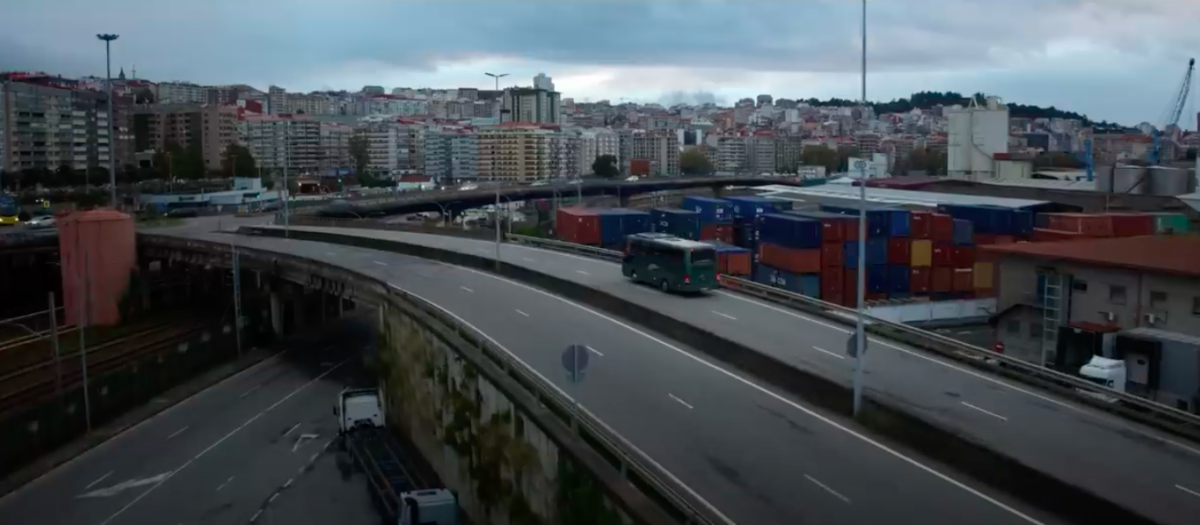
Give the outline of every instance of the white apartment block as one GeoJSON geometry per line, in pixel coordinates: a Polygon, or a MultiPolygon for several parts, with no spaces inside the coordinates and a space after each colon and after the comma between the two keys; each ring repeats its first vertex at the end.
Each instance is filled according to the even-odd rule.
{"type": "Polygon", "coordinates": [[[579,131],[579,162],[581,174],[590,174],[592,165],[597,157],[604,155],[611,155],[617,158],[620,166],[619,147],[618,135],[610,129],[599,128],[579,131]]]}
{"type": "Polygon", "coordinates": [[[205,88],[196,84],[185,82],[165,82],[158,84],[158,103],[163,104],[203,104],[207,102],[207,98],[205,88]]]}
{"type": "Polygon", "coordinates": [[[747,146],[748,160],[748,167],[751,173],[755,174],[768,173],[773,173],[777,171],[776,160],[776,137],[770,136],[758,136],[749,138],[747,146]]]}
{"type": "Polygon", "coordinates": [[[273,115],[246,115],[241,122],[241,136],[251,153],[262,168],[272,173],[280,173],[286,168],[292,175],[315,174],[320,170],[321,144],[321,123],[302,115],[284,117],[273,115]]]}
{"type": "Polygon", "coordinates": [[[530,182],[551,177],[551,137],[555,132],[534,126],[507,124],[499,127],[481,130],[478,134],[479,145],[478,178],[485,181],[530,182]]]}
{"type": "Polygon", "coordinates": [[[671,176],[679,176],[679,163],[680,151],[678,138],[674,130],[657,130],[653,131],[635,130],[631,138],[631,154],[630,159],[642,159],[649,160],[653,163],[655,173],[671,176]]]}
{"type": "Polygon", "coordinates": [[[427,115],[429,111],[429,101],[423,100],[382,97],[358,99],[354,101],[355,110],[354,115],[385,115],[402,116],[427,115]]]}
{"type": "Polygon", "coordinates": [[[714,137],[716,143],[717,155],[715,167],[718,172],[729,173],[741,173],[749,170],[747,148],[747,141],[746,137],[730,136],[714,137]]]}
{"type": "Polygon", "coordinates": [[[342,124],[327,122],[320,122],[320,145],[318,166],[322,174],[334,172],[335,170],[354,167],[349,152],[349,143],[354,131],[352,127],[342,124]]]}
{"type": "Polygon", "coordinates": [[[479,175],[479,136],[474,133],[456,135],[451,142],[451,178],[455,181],[472,181],[478,179],[479,175]]]}
{"type": "Polygon", "coordinates": [[[503,117],[504,122],[512,122],[546,124],[562,124],[560,96],[558,92],[532,88],[513,88],[505,90],[504,103],[503,109],[508,111],[503,117]]]}
{"type": "Polygon", "coordinates": [[[410,124],[391,121],[373,123],[357,131],[360,135],[366,137],[368,148],[368,167],[372,172],[391,176],[415,173],[424,170],[424,151],[425,131],[423,126],[416,124],[410,124]]]}

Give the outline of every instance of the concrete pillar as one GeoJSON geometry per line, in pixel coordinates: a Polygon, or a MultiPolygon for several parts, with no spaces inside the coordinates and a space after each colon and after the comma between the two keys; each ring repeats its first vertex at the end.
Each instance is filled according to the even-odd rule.
{"type": "Polygon", "coordinates": [[[723,198],[724,194],[724,186],[716,185],[711,188],[714,198],[723,198]]]}
{"type": "Polygon", "coordinates": [[[618,207],[625,208],[629,207],[630,201],[630,196],[627,194],[621,194],[618,198],[619,200],[618,207]]]}
{"type": "Polygon", "coordinates": [[[338,297],[338,316],[341,317],[344,315],[345,309],[345,299],[338,297]]]}
{"type": "Polygon", "coordinates": [[[283,308],[282,299],[278,292],[270,292],[270,309],[271,325],[274,333],[278,336],[283,336],[283,308]]]}

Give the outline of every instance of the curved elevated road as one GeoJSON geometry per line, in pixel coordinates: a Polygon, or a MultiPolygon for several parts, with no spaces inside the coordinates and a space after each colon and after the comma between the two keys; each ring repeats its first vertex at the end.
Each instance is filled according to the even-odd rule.
{"type": "MultiPolygon", "coordinates": [[[[597,415],[738,524],[978,523],[997,524],[1062,523],[988,489],[975,487],[943,465],[937,465],[853,431],[853,423],[808,408],[791,398],[705,360],[694,350],[588,308],[525,285],[481,272],[391,253],[323,243],[178,230],[179,235],[301,255],[375,276],[434,302],[495,340],[597,415]],[[567,384],[559,354],[570,344],[587,344],[594,352],[585,382],[578,388],[567,384]]],[[[519,260],[528,257],[536,261],[551,254],[514,248],[506,251],[519,260]]],[[[570,270],[598,271],[599,267],[570,266],[570,270]]]]}
{"type": "MultiPolygon", "coordinates": [[[[1200,514],[1200,448],[1112,416],[1088,409],[1055,396],[975,371],[898,344],[872,338],[864,384],[872,395],[889,398],[919,415],[1039,469],[1167,525],[1195,525],[1200,514]]],[[[517,245],[503,245],[501,252],[504,261],[596,287],[628,300],[645,305],[820,374],[850,383],[853,361],[838,355],[850,331],[845,327],[731,293],[719,292],[696,298],[668,295],[625,281],[617,264],[517,245]]],[[[333,228],[307,227],[299,229],[399,240],[487,256],[495,255],[495,244],[469,239],[397,232],[333,228]]],[[[578,325],[552,321],[554,328],[570,334],[578,325]]],[[[487,301],[493,308],[505,304],[506,297],[487,301]]]]}

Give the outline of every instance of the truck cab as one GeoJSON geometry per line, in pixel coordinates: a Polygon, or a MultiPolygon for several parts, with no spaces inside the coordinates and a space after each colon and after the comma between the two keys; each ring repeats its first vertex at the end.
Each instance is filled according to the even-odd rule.
{"type": "Polygon", "coordinates": [[[398,519],[398,525],[458,525],[458,505],[455,495],[447,489],[428,489],[415,491],[405,492],[400,495],[401,504],[398,519]]]}
{"type": "MultiPolygon", "coordinates": [[[[1093,355],[1089,361],[1080,368],[1079,375],[1084,379],[1102,386],[1124,393],[1126,389],[1127,371],[1125,361],[1093,355]]],[[[1110,403],[1118,402],[1117,398],[1102,393],[1086,392],[1081,390],[1080,393],[1091,396],[1110,403]]]]}
{"type": "Polygon", "coordinates": [[[347,388],[340,392],[333,410],[334,415],[338,417],[339,426],[338,431],[340,435],[344,435],[357,428],[363,427],[380,428],[384,427],[383,407],[377,390],[368,388],[362,389],[351,389],[347,388]]]}

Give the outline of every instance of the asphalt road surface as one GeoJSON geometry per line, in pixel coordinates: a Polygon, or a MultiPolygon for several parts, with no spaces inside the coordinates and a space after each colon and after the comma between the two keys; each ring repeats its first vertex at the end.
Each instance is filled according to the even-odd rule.
{"type": "Polygon", "coordinates": [[[170,408],[71,461],[0,500],[0,523],[7,525],[127,525],[263,523],[373,525],[379,521],[362,474],[354,475],[331,442],[336,435],[336,418],[330,413],[338,392],[346,386],[372,386],[375,380],[364,373],[360,350],[372,344],[374,331],[361,321],[348,319],[335,322],[290,348],[170,408]]]}
{"type": "MultiPolygon", "coordinates": [[[[1009,382],[889,341],[872,339],[866,362],[865,384],[869,394],[887,398],[907,409],[1028,464],[1165,524],[1186,525],[1200,524],[1200,447],[1021,384],[1009,382]]],[[[623,279],[618,264],[516,245],[503,245],[501,255],[505,261],[592,286],[697,325],[803,368],[850,384],[853,360],[840,355],[851,329],[723,290],[697,298],[663,294],[623,279]]],[[[495,255],[495,244],[469,239],[398,232],[332,228],[305,227],[295,228],[390,239],[446,248],[488,257],[495,255]]]]}
{"type": "Polygon", "coordinates": [[[396,254],[330,244],[270,238],[244,237],[193,230],[179,234],[301,255],[371,275],[432,301],[492,338],[607,423],[731,519],[742,524],[978,523],[983,524],[1060,523],[987,488],[976,487],[946,468],[856,432],[851,422],[811,409],[787,395],[753,382],[704,359],[694,350],[572,302],[490,274],[396,254]],[[571,344],[586,344],[593,355],[582,386],[569,385],[561,363],[561,353],[571,344]]]}

